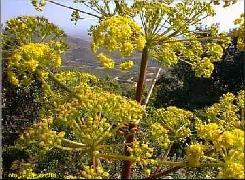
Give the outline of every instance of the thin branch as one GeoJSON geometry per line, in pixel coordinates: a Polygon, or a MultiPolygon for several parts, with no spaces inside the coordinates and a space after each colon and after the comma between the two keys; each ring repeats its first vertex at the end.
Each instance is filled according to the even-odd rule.
{"type": "Polygon", "coordinates": [[[139,14],[140,16],[141,23],[142,25],[146,36],[147,32],[145,31],[147,31],[146,22],[145,24],[145,19],[142,13],[139,14]]]}
{"type": "Polygon", "coordinates": [[[189,62],[182,59],[180,59],[178,60],[186,63],[190,65],[191,65],[193,64],[189,62]]]}
{"type": "Polygon", "coordinates": [[[98,148],[107,148],[112,147],[125,146],[129,146],[133,144],[131,143],[124,143],[122,144],[118,144],[104,145],[98,145],[98,148]]]}
{"type": "Polygon", "coordinates": [[[105,5],[106,8],[109,14],[111,14],[110,9],[108,2],[109,1],[104,1],[105,5]]]}
{"type": "Polygon", "coordinates": [[[162,29],[163,28],[170,28],[165,26],[167,22],[167,19],[165,19],[164,22],[153,31],[155,33],[153,34],[158,34],[162,29]]]}
{"type": "Polygon", "coordinates": [[[149,91],[145,100],[144,105],[147,105],[151,95],[156,82],[160,74],[161,70],[161,68],[159,68],[154,79],[153,80],[149,91]]]}
{"type": "Polygon", "coordinates": [[[97,18],[100,19],[101,17],[97,15],[87,12],[81,10],[70,6],[67,6],[63,4],[50,0],[48,0],[46,1],[56,5],[66,8],[77,11],[81,13],[89,15],[97,18]]]}
{"type": "Polygon", "coordinates": [[[100,12],[99,11],[95,9],[91,6],[87,4],[86,3],[84,0],[83,4],[87,7],[99,14],[100,12]]]}
{"type": "Polygon", "coordinates": [[[65,144],[75,146],[81,148],[83,148],[88,147],[84,144],[80,143],[67,139],[62,139],[62,140],[65,144]]]}
{"type": "Polygon", "coordinates": [[[97,9],[102,15],[102,16],[106,16],[107,14],[103,8],[101,8],[103,7],[96,3],[91,3],[91,5],[95,6],[97,9]]]}
{"type": "Polygon", "coordinates": [[[72,151],[85,151],[88,149],[80,148],[73,148],[60,146],[56,145],[55,147],[61,149],[61,150],[72,151]]]}

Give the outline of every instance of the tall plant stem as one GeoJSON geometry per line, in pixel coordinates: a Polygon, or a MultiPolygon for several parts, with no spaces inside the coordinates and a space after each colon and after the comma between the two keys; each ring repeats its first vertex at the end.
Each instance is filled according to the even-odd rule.
{"type": "MultiPolygon", "coordinates": [[[[147,65],[148,55],[148,51],[147,47],[145,47],[142,52],[142,56],[140,69],[140,73],[137,85],[136,95],[135,98],[138,103],[141,103],[143,91],[145,77],[147,65]]],[[[132,161],[127,160],[125,161],[124,162],[122,172],[122,179],[130,179],[131,175],[132,161]]],[[[129,127],[129,132],[131,133],[127,138],[126,143],[131,143],[133,142],[135,138],[135,134],[134,129],[136,129],[137,125],[135,124],[130,124],[129,127]]],[[[128,156],[130,155],[130,152],[125,147],[125,155],[128,156]]]]}
{"type": "Polygon", "coordinates": [[[147,66],[148,55],[148,51],[147,47],[145,47],[142,52],[142,56],[140,70],[139,78],[137,83],[137,87],[135,99],[137,102],[141,103],[142,99],[142,97],[144,85],[145,78],[147,66]]]}

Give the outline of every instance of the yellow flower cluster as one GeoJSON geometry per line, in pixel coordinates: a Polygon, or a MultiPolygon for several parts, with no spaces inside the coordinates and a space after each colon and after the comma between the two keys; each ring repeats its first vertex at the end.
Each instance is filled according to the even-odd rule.
{"type": "Polygon", "coordinates": [[[201,124],[199,125],[198,130],[198,135],[202,138],[214,141],[219,137],[222,131],[219,129],[219,125],[215,123],[209,123],[205,125],[201,124]]]}
{"type": "Polygon", "coordinates": [[[152,117],[149,119],[150,123],[150,134],[149,138],[152,138],[159,146],[160,147],[164,149],[168,149],[171,142],[180,141],[184,140],[185,139],[191,135],[190,124],[191,126],[191,119],[193,118],[193,114],[191,112],[172,106],[169,107],[165,109],[164,108],[158,109],[154,111],[152,117]]]}
{"type": "MultiPolygon", "coordinates": [[[[69,95],[69,93],[65,93],[62,89],[58,89],[53,86],[53,84],[49,84],[49,81],[41,81],[43,82],[42,87],[42,89],[44,93],[44,99],[46,103],[43,104],[43,107],[40,112],[40,115],[45,117],[48,115],[52,116],[55,111],[56,113],[56,108],[72,100],[69,95]]],[[[56,72],[58,73],[51,75],[58,81],[71,90],[76,87],[79,86],[82,88],[86,86],[88,87],[92,86],[96,86],[96,85],[98,81],[97,77],[91,74],[74,70],[63,70],[59,72],[56,72]]],[[[45,78],[49,76],[48,72],[42,72],[42,74],[40,73],[39,77],[45,77],[41,79],[47,79],[45,78]]]]}
{"type": "Polygon", "coordinates": [[[157,122],[162,122],[162,126],[166,128],[172,134],[173,138],[176,138],[180,140],[189,136],[191,133],[190,129],[188,127],[190,124],[190,119],[193,118],[193,114],[191,112],[177,108],[173,106],[169,106],[168,108],[164,109],[158,109],[155,113],[154,118],[155,118],[157,122]]]}
{"type": "Polygon", "coordinates": [[[239,129],[234,129],[230,131],[221,131],[221,127],[220,129],[217,128],[217,124],[212,123],[212,125],[204,125],[200,128],[198,129],[198,133],[200,137],[206,140],[211,140],[211,144],[209,144],[209,146],[213,146],[215,151],[213,154],[209,155],[210,156],[217,157],[221,156],[222,158],[220,159],[224,160],[222,168],[220,168],[220,171],[218,177],[221,178],[244,178],[244,131],[239,129]],[[208,134],[203,134],[206,132],[208,134]]]}
{"type": "Polygon", "coordinates": [[[195,19],[198,23],[198,20],[201,20],[201,17],[204,16],[214,16],[215,14],[214,8],[213,8],[211,4],[204,1],[181,1],[174,5],[173,1],[172,7],[173,6],[169,14],[169,18],[170,24],[176,32],[177,31],[183,33],[188,33],[190,30],[190,25],[194,25],[191,23],[189,23],[195,19]],[[200,13],[203,15],[197,17],[193,16],[193,14],[197,14],[200,13]]]}
{"type": "Polygon", "coordinates": [[[111,129],[112,127],[107,121],[106,119],[99,116],[95,116],[94,118],[89,117],[85,119],[77,118],[76,120],[76,118],[70,121],[66,122],[62,122],[60,123],[65,124],[73,129],[74,135],[78,138],[80,142],[84,144],[88,147],[92,147],[95,148],[99,145],[103,143],[101,142],[104,141],[111,137],[112,135],[111,129]]]}
{"type": "Polygon", "coordinates": [[[127,61],[126,61],[120,64],[120,69],[124,71],[125,70],[131,69],[132,68],[134,64],[133,61],[129,61],[131,60],[127,61]]]}
{"type": "Polygon", "coordinates": [[[65,133],[63,132],[57,133],[56,131],[52,131],[50,127],[53,121],[52,118],[48,118],[50,119],[44,119],[40,122],[36,124],[32,125],[34,126],[30,128],[25,131],[20,137],[17,141],[16,146],[20,148],[27,148],[32,145],[36,145],[41,149],[45,150],[46,151],[52,148],[56,145],[61,145],[61,141],[64,137],[65,133]]]}
{"type": "Polygon", "coordinates": [[[204,153],[203,154],[204,147],[203,145],[196,143],[197,144],[193,144],[187,147],[186,154],[186,158],[188,165],[192,167],[196,167],[200,165],[201,158],[203,157],[204,153]]]}
{"type": "Polygon", "coordinates": [[[130,156],[136,158],[136,162],[135,160],[134,164],[138,163],[143,166],[147,166],[147,165],[156,163],[156,161],[152,159],[150,159],[153,155],[153,148],[149,147],[149,144],[147,143],[141,143],[138,141],[134,141],[132,147],[129,147],[127,148],[130,153],[130,156]]]}
{"type": "Polygon", "coordinates": [[[215,43],[208,43],[206,46],[207,52],[209,59],[213,62],[220,61],[221,56],[222,58],[223,52],[223,48],[219,45],[215,43]]]}
{"type": "Polygon", "coordinates": [[[198,133],[199,137],[200,137],[207,140],[211,140],[213,143],[216,149],[220,149],[225,148],[230,149],[228,148],[238,149],[243,148],[244,141],[243,136],[244,136],[244,132],[243,131],[239,129],[235,129],[230,131],[224,130],[226,131],[221,131],[222,127],[219,127],[219,125],[215,123],[209,123],[205,125],[201,125],[196,129],[198,129],[198,133]]]}
{"type": "Polygon", "coordinates": [[[38,61],[34,60],[35,59],[31,59],[28,61],[24,62],[24,66],[26,67],[28,71],[33,72],[34,72],[36,68],[37,68],[39,64],[38,61]]]}
{"type": "Polygon", "coordinates": [[[158,61],[162,64],[166,66],[172,66],[176,64],[177,64],[178,60],[178,58],[175,52],[174,53],[174,49],[167,45],[163,45],[158,48],[154,49],[154,51],[152,53],[153,57],[157,59],[157,61],[158,61]]]}
{"type": "Polygon", "coordinates": [[[115,64],[114,60],[106,56],[102,53],[100,53],[97,57],[101,63],[102,63],[104,67],[112,69],[110,68],[114,68],[115,64]]]}
{"type": "Polygon", "coordinates": [[[11,84],[12,82],[12,84],[17,86],[19,84],[19,80],[17,76],[14,72],[10,71],[8,71],[7,74],[8,78],[10,82],[11,84]]]}
{"type": "Polygon", "coordinates": [[[159,123],[155,123],[151,125],[151,133],[153,137],[159,145],[161,147],[164,149],[167,149],[169,147],[170,141],[168,135],[168,130],[167,130],[159,123]]]}
{"type": "Polygon", "coordinates": [[[220,147],[228,147],[226,148],[232,147],[236,149],[244,150],[243,149],[244,141],[243,136],[244,138],[244,132],[242,130],[238,129],[235,129],[231,131],[226,131],[216,140],[219,141],[220,147]]]}
{"type": "Polygon", "coordinates": [[[108,177],[109,175],[109,173],[105,171],[104,171],[103,167],[99,166],[95,168],[87,166],[84,166],[84,170],[81,172],[83,177],[87,179],[104,179],[108,177]]]}
{"type": "Polygon", "coordinates": [[[123,56],[129,56],[136,50],[142,50],[144,47],[145,43],[145,39],[141,32],[141,28],[131,19],[126,17],[120,16],[114,16],[105,19],[95,28],[92,31],[92,36],[93,40],[92,45],[92,49],[95,53],[101,47],[105,48],[110,51],[118,50],[121,54],[123,56]]]}
{"type": "MultiPolygon", "coordinates": [[[[178,61],[182,61],[186,62],[191,65],[192,68],[195,72],[196,76],[201,77],[201,76],[206,77],[210,77],[214,68],[214,66],[213,62],[220,61],[223,54],[223,49],[219,44],[215,43],[202,43],[198,40],[197,35],[192,34],[188,34],[185,38],[193,40],[186,42],[182,42],[175,38],[171,38],[165,37],[168,41],[162,45],[155,46],[151,51],[151,55],[154,56],[152,57],[164,65],[171,66],[172,66],[178,63],[178,61]]],[[[219,43],[225,43],[223,42],[227,41],[222,39],[219,43]]],[[[215,36],[219,36],[216,33],[215,36]]]]}
{"type": "Polygon", "coordinates": [[[18,46],[30,43],[48,42],[52,40],[53,41],[58,41],[62,44],[60,48],[66,49],[64,40],[65,34],[63,30],[62,30],[57,26],[50,22],[46,18],[42,17],[34,16],[18,16],[20,17],[12,18],[6,22],[6,27],[3,32],[7,34],[7,40],[6,45],[10,44],[13,45],[11,48],[12,49],[16,48],[14,43],[18,42],[17,43],[18,46]]]}
{"type": "MultiPolygon", "coordinates": [[[[219,175],[218,173],[218,178],[235,179],[243,179],[245,178],[244,169],[244,148],[243,151],[231,150],[229,151],[227,156],[225,158],[225,164],[223,168],[221,169],[220,170],[219,175]]],[[[245,145],[243,144],[242,144],[243,146],[245,145]]]]}
{"type": "Polygon", "coordinates": [[[219,172],[218,177],[218,178],[225,179],[243,179],[245,178],[244,173],[244,165],[239,163],[228,163],[230,164],[226,164],[224,168],[219,172]]]}
{"type": "Polygon", "coordinates": [[[236,128],[236,123],[242,120],[241,116],[239,114],[240,110],[245,107],[239,105],[243,105],[244,101],[244,91],[240,91],[236,97],[231,93],[226,94],[221,97],[220,102],[215,104],[207,109],[207,116],[209,119],[209,123],[205,124],[197,124],[197,134],[202,140],[206,141],[205,144],[206,147],[213,149],[212,153],[208,154],[208,156],[222,163],[218,176],[220,178],[240,178],[244,179],[244,130],[242,126],[241,129],[236,128]]]}
{"type": "Polygon", "coordinates": [[[157,118],[165,122],[172,128],[176,130],[177,130],[184,125],[188,125],[190,124],[190,120],[193,116],[193,114],[189,111],[185,111],[187,110],[180,109],[174,106],[170,106],[165,109],[158,109],[156,112],[158,117],[157,118]]]}
{"type": "Polygon", "coordinates": [[[58,108],[59,115],[60,119],[66,118],[68,120],[73,120],[75,114],[77,117],[77,113],[81,111],[85,111],[88,116],[93,117],[98,113],[101,113],[102,116],[106,118],[108,122],[112,125],[120,126],[126,123],[138,123],[144,114],[144,108],[135,101],[130,100],[124,97],[117,95],[104,91],[99,88],[95,88],[80,86],[76,86],[75,90],[80,97],[80,101],[73,99],[68,104],[68,102],[58,108]]]}
{"type": "Polygon", "coordinates": [[[37,43],[29,43],[31,44],[24,45],[14,51],[12,56],[9,60],[7,70],[8,76],[11,82],[16,85],[18,84],[20,79],[18,79],[16,73],[15,75],[14,70],[18,70],[18,76],[22,75],[27,78],[31,79],[33,78],[29,77],[28,78],[29,74],[28,72],[33,73],[37,70],[41,71],[38,74],[43,71],[47,68],[54,67],[59,67],[61,64],[61,60],[60,53],[50,48],[47,44],[37,43]]]}
{"type": "MultiPolygon", "coordinates": [[[[206,77],[210,77],[214,68],[214,66],[213,62],[215,62],[220,61],[223,54],[223,49],[220,44],[214,43],[207,43],[202,45],[199,41],[194,41],[189,43],[190,44],[190,48],[186,47],[181,49],[182,53],[181,51],[182,56],[191,62],[192,69],[194,70],[197,77],[202,77],[200,76],[206,77]]],[[[222,39],[222,41],[220,41],[221,44],[226,42],[226,40],[222,39]]],[[[217,35],[217,33],[213,35],[216,36],[223,36],[221,35],[217,35]]],[[[192,36],[191,37],[195,39],[197,37],[192,36]]]]}
{"type": "Polygon", "coordinates": [[[55,75],[56,78],[64,84],[69,87],[72,88],[77,87],[75,86],[80,85],[89,86],[90,83],[93,83],[91,84],[98,82],[98,78],[95,76],[91,74],[83,72],[76,71],[72,71],[68,70],[69,71],[63,71],[56,74],[55,75]]]}
{"type": "Polygon", "coordinates": [[[237,105],[240,109],[244,109],[245,105],[245,90],[241,90],[240,92],[239,90],[236,100],[237,105]]]}
{"type": "Polygon", "coordinates": [[[245,50],[245,39],[244,35],[245,33],[244,18],[245,17],[244,14],[245,13],[241,14],[239,18],[235,19],[234,23],[235,25],[239,25],[239,27],[234,30],[234,36],[238,37],[238,40],[237,45],[240,50],[243,51],[245,50]]]}
{"type": "MultiPolygon", "coordinates": [[[[218,103],[216,103],[207,109],[207,115],[210,121],[212,122],[216,122],[222,127],[228,129],[234,127],[240,120],[239,110],[239,106],[237,106],[236,102],[241,102],[243,98],[244,97],[238,96],[237,98],[231,93],[227,93],[220,98],[220,102],[218,103]]],[[[241,93],[245,91],[240,91],[240,94],[243,94],[241,93]]]]}
{"type": "Polygon", "coordinates": [[[214,64],[211,62],[209,58],[205,57],[204,56],[203,60],[201,60],[197,61],[192,64],[192,69],[196,70],[195,71],[196,76],[199,77],[203,76],[204,77],[210,77],[212,73],[214,68],[214,64]]]}

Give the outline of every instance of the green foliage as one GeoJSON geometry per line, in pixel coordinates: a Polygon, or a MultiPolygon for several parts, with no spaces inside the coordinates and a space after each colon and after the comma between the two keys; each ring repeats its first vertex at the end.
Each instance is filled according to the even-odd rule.
{"type": "Polygon", "coordinates": [[[201,78],[195,77],[195,73],[191,69],[190,65],[180,62],[174,67],[170,69],[164,74],[160,78],[156,83],[154,89],[153,94],[150,100],[150,104],[158,108],[163,107],[172,106],[176,106],[181,108],[185,108],[191,110],[204,108],[205,106],[209,106],[218,101],[218,98],[223,94],[229,92],[235,93],[244,88],[244,80],[243,76],[244,72],[244,63],[243,59],[244,55],[244,52],[240,51],[236,48],[236,40],[235,37],[230,45],[225,51],[221,61],[215,63],[214,70],[210,78],[201,78]]]}

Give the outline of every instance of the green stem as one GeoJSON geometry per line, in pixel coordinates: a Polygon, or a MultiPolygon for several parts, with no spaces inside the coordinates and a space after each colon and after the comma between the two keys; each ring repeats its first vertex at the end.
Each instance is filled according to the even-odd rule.
{"type": "Polygon", "coordinates": [[[199,166],[197,167],[223,167],[224,165],[224,163],[222,162],[218,162],[220,163],[208,163],[202,164],[199,166]]]}
{"type": "Polygon", "coordinates": [[[108,148],[113,147],[124,146],[128,146],[133,144],[131,143],[124,143],[122,144],[118,144],[104,145],[98,145],[99,150],[101,148],[108,148]]]}
{"type": "Polygon", "coordinates": [[[62,139],[62,140],[64,144],[65,145],[70,146],[72,148],[86,148],[88,147],[84,144],[69,140],[70,139],[62,139]]]}
{"type": "Polygon", "coordinates": [[[55,147],[61,149],[61,150],[72,151],[87,151],[87,149],[81,148],[73,148],[60,146],[56,145],[55,147]]]}
{"type": "Polygon", "coordinates": [[[160,160],[159,163],[159,165],[168,166],[184,166],[187,164],[185,162],[181,161],[182,162],[168,161],[164,160],[160,160]]]}
{"type": "Polygon", "coordinates": [[[214,158],[208,156],[204,156],[205,159],[217,162],[221,163],[220,162],[220,161],[214,158]]]}

